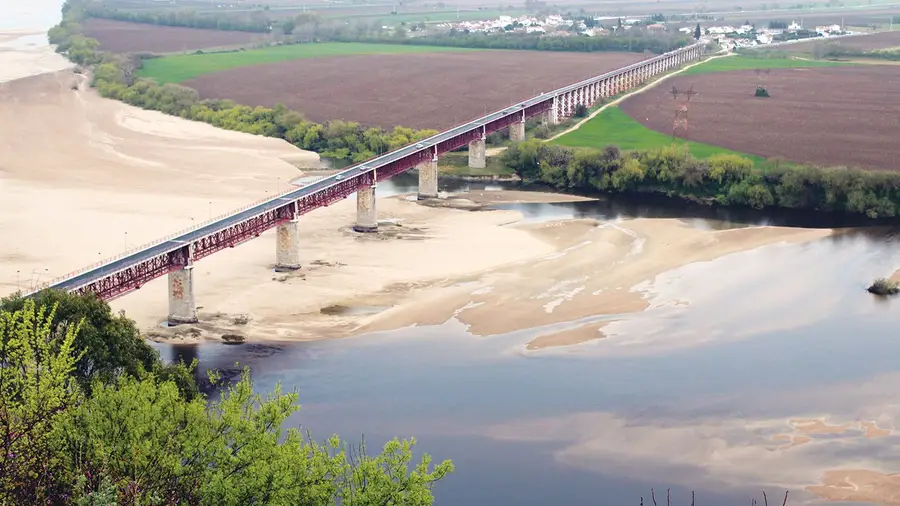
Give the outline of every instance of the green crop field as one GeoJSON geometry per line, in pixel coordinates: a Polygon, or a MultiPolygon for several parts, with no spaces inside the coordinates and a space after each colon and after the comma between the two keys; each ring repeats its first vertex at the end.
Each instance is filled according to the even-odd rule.
{"type": "MultiPolygon", "coordinates": [[[[576,147],[587,147],[601,149],[609,145],[615,145],[624,150],[646,150],[669,146],[673,141],[672,137],[647,128],[623,112],[617,107],[609,107],[583,125],[582,127],[553,141],[561,145],[576,147]]],[[[765,160],[760,157],[746,154],[711,145],[689,141],[689,149],[692,155],[698,158],[705,158],[721,153],[735,154],[745,157],[759,163],[765,160]]],[[[677,140],[678,144],[685,141],[677,140]]]]}
{"type": "Polygon", "coordinates": [[[239,67],[299,59],[349,55],[372,54],[389,54],[472,51],[474,49],[426,46],[353,43],[311,43],[279,46],[242,51],[213,53],[174,55],[145,60],[138,76],[152,79],[160,83],[178,83],[207,74],[239,67]]]}
{"type": "Polygon", "coordinates": [[[689,68],[679,75],[693,75],[717,72],[741,70],[795,68],[831,67],[848,65],[853,63],[817,60],[811,60],[783,57],[764,57],[734,56],[714,59],[689,68]]]}

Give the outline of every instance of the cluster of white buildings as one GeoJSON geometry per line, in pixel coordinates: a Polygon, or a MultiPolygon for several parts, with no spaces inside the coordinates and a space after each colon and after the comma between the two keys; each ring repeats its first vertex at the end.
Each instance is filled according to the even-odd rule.
{"type": "Polygon", "coordinates": [[[663,31],[667,28],[662,23],[648,24],[646,18],[621,18],[613,17],[593,17],[593,23],[586,23],[581,19],[569,19],[559,15],[550,15],[545,17],[521,16],[517,17],[500,15],[497,19],[438,24],[436,28],[445,29],[454,29],[461,31],[490,33],[513,32],[536,33],[542,34],[551,33],[562,35],[571,35],[578,34],[590,36],[600,35],[618,30],[620,26],[624,31],[641,24],[645,29],[663,31]]]}
{"type": "MultiPolygon", "coordinates": [[[[805,29],[799,22],[793,21],[785,29],[765,28],[757,28],[751,25],[733,26],[712,26],[701,29],[701,41],[716,42],[723,46],[731,48],[740,48],[771,44],[787,39],[797,39],[789,35],[803,32],[807,36],[803,40],[810,38],[829,37],[850,34],[839,25],[829,25],[817,26],[813,29],[805,29]]],[[[694,33],[694,28],[684,27],[679,30],[685,33],[694,33]]]]}
{"type": "Polygon", "coordinates": [[[460,31],[479,32],[495,32],[514,31],[530,33],[547,33],[572,27],[575,21],[556,15],[551,15],[543,18],[528,16],[500,16],[496,19],[473,21],[467,21],[455,23],[441,23],[437,28],[454,28],[460,31]]]}

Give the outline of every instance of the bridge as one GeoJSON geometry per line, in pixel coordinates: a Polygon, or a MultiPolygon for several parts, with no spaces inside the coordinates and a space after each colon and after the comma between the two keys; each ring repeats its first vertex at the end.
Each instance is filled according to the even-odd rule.
{"type": "Polygon", "coordinates": [[[438,198],[438,157],[442,154],[468,145],[469,167],[484,168],[486,163],[486,134],[508,128],[510,140],[525,140],[525,119],[540,116],[545,124],[558,124],[560,119],[572,116],[579,105],[589,107],[604,98],[613,96],[639,85],[656,75],[701,57],[701,45],[695,44],[642,61],[529,99],[401,148],[350,167],[306,186],[291,189],[193,227],[50,281],[25,296],[49,288],[78,293],[94,292],[103,300],[110,300],[135,290],[154,279],[168,274],[169,322],[174,324],[197,322],[193,272],[194,262],[227,248],[232,248],[255,237],[272,228],[277,228],[276,269],[287,270],[300,269],[299,216],[357,193],[357,216],[354,230],[364,233],[377,231],[375,196],[376,183],[416,167],[419,174],[418,199],[438,198]]]}

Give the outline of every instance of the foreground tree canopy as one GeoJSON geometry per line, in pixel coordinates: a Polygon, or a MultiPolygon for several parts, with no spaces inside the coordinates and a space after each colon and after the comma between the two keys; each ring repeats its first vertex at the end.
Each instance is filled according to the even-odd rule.
{"type": "Polygon", "coordinates": [[[238,505],[255,504],[288,505],[376,504],[415,506],[433,503],[432,486],[454,469],[449,460],[432,467],[429,455],[425,455],[410,469],[414,440],[391,440],[375,457],[368,454],[364,445],[349,447],[335,435],[321,444],[296,429],[283,429],[287,418],[298,410],[296,392],[283,392],[280,387],[268,395],[255,394],[248,370],[214,402],[195,392],[185,396],[184,386],[159,374],[159,360],[151,350],[140,350],[134,325],[122,315],[113,316],[106,304],[93,297],[52,294],[38,298],[53,305],[40,305],[33,300],[7,299],[0,310],[0,504],[47,504],[238,505]],[[108,355],[121,342],[122,356],[108,355]]]}

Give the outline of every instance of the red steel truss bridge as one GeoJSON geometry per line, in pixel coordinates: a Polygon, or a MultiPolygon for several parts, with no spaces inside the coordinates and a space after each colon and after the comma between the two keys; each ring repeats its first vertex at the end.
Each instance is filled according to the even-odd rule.
{"type": "Polygon", "coordinates": [[[653,76],[687,62],[700,59],[702,47],[698,44],[667,53],[537,96],[440,133],[416,143],[368,160],[306,186],[292,189],[120,255],[50,281],[27,295],[49,288],[82,293],[93,292],[105,300],[110,300],[135,290],[154,279],[183,268],[200,259],[257,237],[264,232],[320,207],[339,201],[360,190],[424,163],[437,159],[438,155],[484,139],[486,135],[539,115],[544,115],[551,122],[573,115],[578,105],[590,106],[598,101],[634,87],[653,76]]]}

